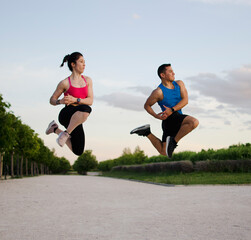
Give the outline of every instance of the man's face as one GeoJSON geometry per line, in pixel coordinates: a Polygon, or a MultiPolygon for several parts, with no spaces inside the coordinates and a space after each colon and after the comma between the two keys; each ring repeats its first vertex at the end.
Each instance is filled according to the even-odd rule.
{"type": "Polygon", "coordinates": [[[175,74],[171,66],[167,67],[166,66],[165,70],[161,75],[162,79],[170,81],[174,81],[175,79],[175,74]]]}

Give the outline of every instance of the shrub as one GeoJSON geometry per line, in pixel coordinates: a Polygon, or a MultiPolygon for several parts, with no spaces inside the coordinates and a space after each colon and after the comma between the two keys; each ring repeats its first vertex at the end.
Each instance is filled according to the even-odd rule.
{"type": "Polygon", "coordinates": [[[74,163],[72,168],[80,174],[86,174],[86,172],[94,169],[97,168],[98,164],[98,163],[95,156],[93,155],[91,150],[86,150],[82,155],[78,157],[78,158],[74,163]]]}
{"type": "Polygon", "coordinates": [[[181,172],[186,173],[191,172],[195,169],[193,169],[193,165],[191,161],[180,161],[176,162],[169,162],[153,163],[141,165],[123,166],[117,166],[112,168],[112,171],[120,171],[139,172],[147,172],[151,173],[162,172],[181,172]]]}

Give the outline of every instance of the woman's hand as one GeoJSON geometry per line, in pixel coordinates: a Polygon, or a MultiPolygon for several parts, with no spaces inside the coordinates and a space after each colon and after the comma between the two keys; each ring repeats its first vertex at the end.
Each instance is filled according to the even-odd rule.
{"type": "Polygon", "coordinates": [[[70,95],[66,95],[68,96],[64,96],[64,97],[61,101],[68,106],[77,102],[75,101],[78,100],[74,97],[70,95]]]}

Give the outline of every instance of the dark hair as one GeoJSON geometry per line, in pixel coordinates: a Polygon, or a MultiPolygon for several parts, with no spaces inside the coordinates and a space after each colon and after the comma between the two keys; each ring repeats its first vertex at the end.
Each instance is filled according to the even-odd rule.
{"type": "Polygon", "coordinates": [[[159,67],[157,71],[158,76],[161,78],[160,74],[164,72],[166,67],[170,67],[171,66],[170,62],[169,64],[163,64],[160,66],[159,67]]]}
{"type": "Polygon", "coordinates": [[[79,57],[83,56],[81,53],[77,52],[73,52],[73,53],[69,55],[69,54],[65,56],[61,65],[59,66],[62,67],[63,67],[65,62],[69,63],[68,64],[68,67],[70,71],[72,71],[72,67],[71,63],[76,63],[76,62],[79,58],[79,57]]]}

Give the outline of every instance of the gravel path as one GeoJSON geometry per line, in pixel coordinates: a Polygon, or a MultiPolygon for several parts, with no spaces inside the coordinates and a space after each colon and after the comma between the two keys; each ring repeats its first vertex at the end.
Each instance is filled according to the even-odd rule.
{"type": "Polygon", "coordinates": [[[251,186],[179,186],[169,187],[117,179],[91,176],[42,176],[29,178],[0,181],[0,240],[62,240],[66,239],[75,240],[92,240],[96,239],[109,240],[161,240],[237,240],[251,240],[251,186]]]}

